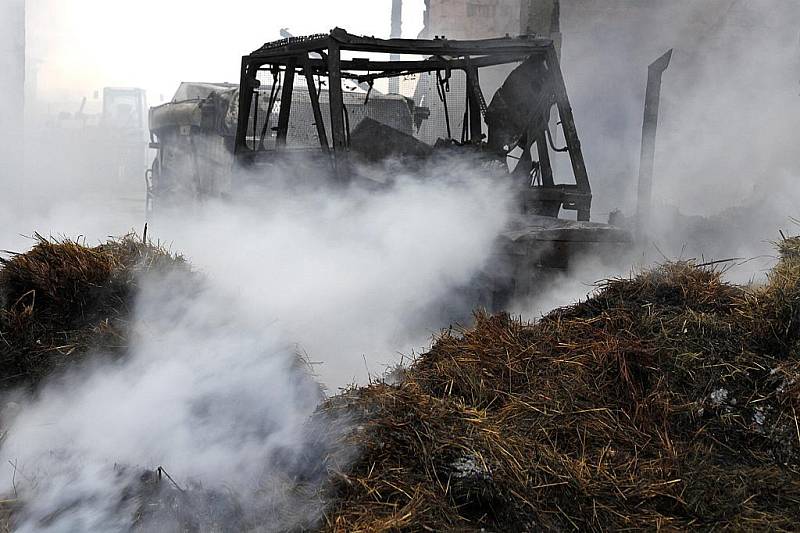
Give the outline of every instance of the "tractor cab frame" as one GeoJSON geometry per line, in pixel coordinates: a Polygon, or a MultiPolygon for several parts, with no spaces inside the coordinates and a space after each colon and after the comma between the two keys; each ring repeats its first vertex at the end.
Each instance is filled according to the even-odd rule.
{"type": "Polygon", "coordinates": [[[336,181],[348,181],[355,159],[374,161],[383,157],[435,158],[440,151],[468,150],[506,165],[509,174],[518,178],[528,213],[556,217],[561,209],[577,211],[578,221],[589,221],[592,195],[573,115],[553,41],[531,35],[482,40],[414,39],[381,39],[353,35],[338,27],[329,33],[270,42],[242,58],[237,131],[234,148],[236,160],[244,166],[269,165],[291,156],[317,160],[336,181]],[[551,160],[557,152],[568,153],[572,175],[567,183],[557,183],[551,160]],[[404,94],[376,95],[378,86],[399,87],[411,84],[404,94]],[[564,148],[555,148],[551,128],[560,125],[564,148]],[[494,90],[489,105],[485,95],[494,90]],[[558,118],[550,118],[554,109],[558,118]]]}

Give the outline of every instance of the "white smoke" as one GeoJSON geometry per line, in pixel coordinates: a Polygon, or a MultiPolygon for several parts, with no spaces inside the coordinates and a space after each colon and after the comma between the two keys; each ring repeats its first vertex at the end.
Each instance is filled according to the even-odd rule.
{"type": "MultiPolygon", "coordinates": [[[[172,277],[147,279],[137,301],[129,358],[123,362],[81,369],[52,384],[17,414],[2,448],[2,460],[14,463],[3,471],[3,489],[7,494],[17,490],[27,503],[22,531],[115,531],[131,520],[133,510],[120,504],[120,495],[131,480],[113,465],[143,469],[162,465],[181,485],[191,480],[207,487],[227,486],[239,493],[246,511],[287,499],[287,492],[263,493],[264,481],[286,469],[285,462],[307,448],[305,424],[321,398],[316,382],[297,370],[297,353],[323,364],[316,367],[322,382],[333,388],[366,379],[366,370],[379,375],[398,355],[426,345],[435,325],[436,305],[486,267],[493,241],[506,223],[508,192],[502,184],[478,175],[480,170],[449,165],[422,178],[400,177],[394,186],[381,192],[316,190],[288,192],[274,189],[260,201],[247,205],[216,202],[178,216],[158,217],[150,234],[186,254],[205,277],[203,282],[172,277]],[[258,492],[261,501],[250,500],[258,492]]],[[[310,500],[283,504],[313,519],[321,510],[310,500]]],[[[324,448],[313,459],[321,462],[324,448]]]]}
{"type": "Polygon", "coordinates": [[[420,317],[457,287],[464,285],[488,262],[494,240],[507,222],[509,192],[501,182],[487,178],[467,163],[446,163],[436,166],[424,180],[408,176],[390,177],[397,182],[389,190],[376,192],[354,188],[339,192],[324,189],[288,192],[280,187],[269,189],[265,200],[232,205],[212,201],[192,214],[157,219],[151,226],[152,234],[163,241],[177,244],[217,284],[240,295],[247,315],[278,322],[313,360],[327,362],[318,368],[326,383],[336,387],[364,379],[364,355],[371,362],[370,372],[380,374],[383,364],[393,364],[396,350],[423,346],[441,324],[427,323],[422,330],[410,331],[432,316],[420,317]]]}
{"type": "Polygon", "coordinates": [[[183,484],[190,478],[211,487],[224,485],[248,495],[256,492],[270,457],[282,449],[302,449],[301,429],[319,400],[319,389],[293,367],[293,353],[282,343],[278,328],[241,318],[238,303],[210,286],[187,295],[186,279],[169,278],[147,282],[137,308],[136,329],[130,358],[125,362],[76,372],[46,388],[32,404],[25,406],[11,426],[1,454],[16,467],[4,476],[6,494],[17,489],[26,504],[21,531],[117,531],[131,525],[135,508],[119,507],[123,488],[136,478],[120,474],[115,465],[127,466],[133,474],[162,465],[183,484]],[[16,475],[15,486],[9,486],[8,474],[16,475]]]}
{"type": "Polygon", "coordinates": [[[635,201],[644,96],[648,65],[669,49],[674,49],[673,60],[664,75],[655,172],[655,201],[675,205],[687,213],[709,215],[747,200],[758,186],[790,170],[797,171],[791,134],[798,119],[797,103],[800,86],[800,42],[797,29],[800,18],[800,4],[790,0],[672,0],[661,2],[630,2],[626,0],[561,0],[564,41],[562,63],[591,175],[595,177],[597,214],[617,207],[631,212],[635,201]]]}

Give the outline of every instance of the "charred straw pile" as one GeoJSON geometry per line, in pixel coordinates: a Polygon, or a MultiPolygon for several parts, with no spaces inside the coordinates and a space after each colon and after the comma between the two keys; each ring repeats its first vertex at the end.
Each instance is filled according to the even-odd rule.
{"type": "MultiPolygon", "coordinates": [[[[800,511],[800,238],[780,243],[781,259],[761,288],[743,288],[724,283],[719,272],[687,263],[671,263],[627,280],[610,280],[589,300],[554,312],[532,325],[505,316],[478,315],[474,328],[442,334],[431,350],[403,372],[398,384],[377,383],[346,391],[322,404],[312,428],[326,450],[331,437],[340,439],[326,465],[330,480],[321,496],[328,506],[320,529],[331,531],[474,531],[674,529],[797,530],[800,511]]],[[[92,352],[124,356],[132,301],[143,273],[166,268],[191,270],[181,259],[130,237],[94,248],[40,239],[31,251],[2,260],[0,271],[0,389],[34,385],[43,377],[92,352]]],[[[134,496],[160,504],[162,512],[173,513],[177,501],[212,493],[171,494],[145,473],[142,482],[154,491],[151,499],[140,486],[134,496]]],[[[266,531],[277,528],[274,515],[262,517],[266,531]]],[[[135,530],[149,515],[140,515],[131,525],[135,530]]],[[[178,520],[199,524],[200,515],[178,520]]],[[[204,507],[195,501],[180,508],[204,507]]]]}
{"type": "Polygon", "coordinates": [[[474,328],[444,335],[406,371],[399,385],[376,383],[330,400],[323,409],[331,417],[356,417],[355,429],[342,442],[361,450],[355,464],[333,464],[332,501],[323,528],[330,531],[425,530],[484,530],[488,531],[670,529],[797,530],[800,515],[800,238],[780,243],[781,260],[763,287],[746,289],[722,282],[720,273],[688,263],[672,263],[627,280],[611,280],[585,302],[553,312],[533,325],[504,316],[478,316],[474,328]]]}
{"type": "Polygon", "coordinates": [[[52,241],[37,235],[36,244],[30,251],[0,259],[0,364],[3,370],[0,379],[0,390],[21,386],[33,387],[44,377],[71,363],[81,360],[92,347],[94,352],[115,356],[123,355],[127,342],[127,326],[135,293],[142,274],[155,270],[174,268],[189,270],[183,259],[131,236],[92,248],[73,241],[52,241]]]}

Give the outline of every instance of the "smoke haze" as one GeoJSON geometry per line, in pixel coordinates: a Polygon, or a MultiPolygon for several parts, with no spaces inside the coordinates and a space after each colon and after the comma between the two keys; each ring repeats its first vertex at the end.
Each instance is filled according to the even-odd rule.
{"type": "Polygon", "coordinates": [[[673,204],[692,214],[712,214],[749,198],[754,187],[773,175],[796,169],[791,131],[798,118],[796,105],[800,80],[800,45],[797,29],[800,18],[800,4],[781,0],[748,1],[728,0],[695,1],[677,0],[662,2],[603,0],[588,2],[562,0],[563,65],[576,113],[602,212],[617,206],[630,211],[634,200],[647,65],[672,47],[675,51],[671,65],[664,75],[656,164],[656,201],[673,204]]]}
{"type": "MultiPolygon", "coordinates": [[[[743,283],[762,279],[775,260],[773,241],[780,240],[780,230],[789,235],[798,232],[795,217],[800,198],[795,129],[800,122],[800,3],[786,0],[633,1],[627,0],[561,0],[562,64],[593,187],[593,219],[601,221],[615,208],[627,214],[635,213],[644,95],[648,65],[671,47],[674,51],[672,61],[663,78],[653,193],[653,233],[633,259],[636,269],[663,260],[696,258],[699,262],[736,259],[724,265],[727,279],[743,283]]],[[[617,269],[599,268],[590,260],[532,301],[517,303],[517,311],[533,317],[586,296],[596,281],[615,275],[629,276],[632,266],[623,264],[617,269]]]]}

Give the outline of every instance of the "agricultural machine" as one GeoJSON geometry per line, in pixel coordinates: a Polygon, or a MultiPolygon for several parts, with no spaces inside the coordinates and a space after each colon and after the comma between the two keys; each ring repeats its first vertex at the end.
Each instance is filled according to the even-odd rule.
{"type": "Polygon", "coordinates": [[[583,255],[613,262],[631,243],[629,232],[607,224],[590,222],[592,193],[574,118],[553,40],[532,36],[476,40],[420,39],[385,39],[357,36],[337,28],[329,33],[270,42],[242,58],[239,86],[184,84],[173,102],[151,110],[150,119],[154,145],[159,151],[150,178],[150,201],[154,208],[176,202],[229,195],[254,180],[269,183],[270,176],[320,180],[332,185],[369,180],[373,169],[391,165],[412,171],[448,157],[475,160],[495,179],[507,180],[517,195],[515,217],[496,245],[494,266],[475,284],[483,304],[502,308],[511,298],[528,295],[583,255]]]}

